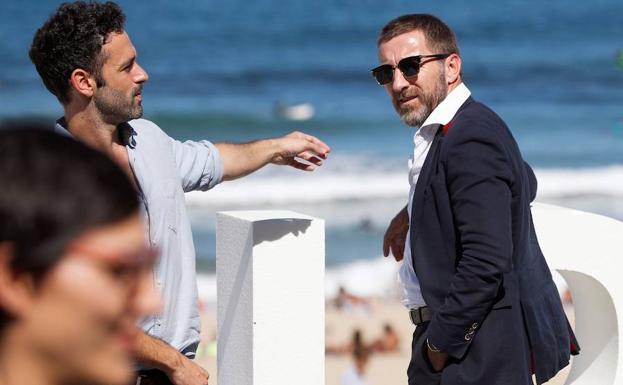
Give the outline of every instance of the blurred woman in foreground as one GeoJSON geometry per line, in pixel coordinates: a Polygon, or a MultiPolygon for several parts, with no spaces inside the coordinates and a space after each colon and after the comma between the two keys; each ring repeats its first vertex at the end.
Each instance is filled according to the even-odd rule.
{"type": "Polygon", "coordinates": [[[124,385],[132,380],[132,358],[137,319],[158,310],[158,300],[153,291],[151,272],[155,254],[148,246],[135,190],[126,176],[105,156],[71,139],[47,131],[23,130],[0,131],[0,385],[18,385],[93,384],[124,385]]]}

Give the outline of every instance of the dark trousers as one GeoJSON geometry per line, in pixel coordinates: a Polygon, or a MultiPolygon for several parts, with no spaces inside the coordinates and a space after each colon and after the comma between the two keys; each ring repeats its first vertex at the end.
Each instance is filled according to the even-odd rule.
{"type": "Polygon", "coordinates": [[[139,372],[138,379],[141,381],[137,381],[138,384],[143,385],[173,385],[173,384],[165,373],[157,369],[150,370],[143,370],[139,372]]]}
{"type": "Polygon", "coordinates": [[[426,343],[427,329],[430,322],[425,322],[418,325],[413,333],[412,346],[412,351],[411,360],[407,370],[408,380],[408,385],[438,385],[441,381],[441,372],[435,372],[428,359],[426,350],[427,348],[426,343]]]}

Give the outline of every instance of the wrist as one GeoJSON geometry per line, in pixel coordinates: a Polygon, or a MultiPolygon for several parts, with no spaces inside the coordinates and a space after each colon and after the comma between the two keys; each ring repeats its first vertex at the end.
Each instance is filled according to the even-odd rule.
{"type": "Polygon", "coordinates": [[[282,148],[281,143],[278,139],[274,138],[270,138],[272,139],[266,139],[262,141],[264,145],[264,146],[267,150],[268,158],[269,162],[272,162],[282,156],[282,152],[283,152],[282,148]]]}
{"type": "Polygon", "coordinates": [[[174,349],[169,349],[171,350],[167,350],[167,354],[163,358],[159,369],[168,374],[167,375],[175,373],[178,370],[183,366],[183,361],[184,357],[181,353],[174,349]]]}

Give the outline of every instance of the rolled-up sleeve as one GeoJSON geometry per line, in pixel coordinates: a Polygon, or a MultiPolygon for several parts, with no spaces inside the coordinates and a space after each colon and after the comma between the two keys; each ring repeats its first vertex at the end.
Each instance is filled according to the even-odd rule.
{"type": "Polygon", "coordinates": [[[181,142],[174,139],[170,138],[181,180],[183,191],[188,192],[198,190],[205,191],[212,188],[222,181],[223,175],[223,163],[219,151],[215,145],[208,141],[189,141],[181,142]]]}

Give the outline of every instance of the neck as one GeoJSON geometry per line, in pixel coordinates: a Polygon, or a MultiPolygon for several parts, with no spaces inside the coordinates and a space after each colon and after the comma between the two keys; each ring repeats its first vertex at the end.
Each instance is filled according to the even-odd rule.
{"type": "Polygon", "coordinates": [[[87,104],[79,106],[71,103],[64,107],[65,111],[64,115],[68,130],[75,138],[91,147],[112,156],[112,149],[115,144],[119,145],[122,144],[120,138],[118,130],[118,125],[109,123],[104,121],[94,105],[92,101],[87,104]]]}
{"type": "Polygon", "coordinates": [[[61,379],[58,365],[54,365],[51,361],[44,356],[40,349],[37,349],[28,343],[28,340],[20,337],[23,333],[17,330],[12,330],[10,325],[2,332],[0,347],[0,385],[20,385],[24,384],[35,385],[55,385],[65,383],[61,379]]]}
{"type": "Polygon", "coordinates": [[[462,81],[460,77],[458,77],[454,82],[449,84],[448,87],[448,94],[458,87],[461,83],[462,85],[462,81]]]}

